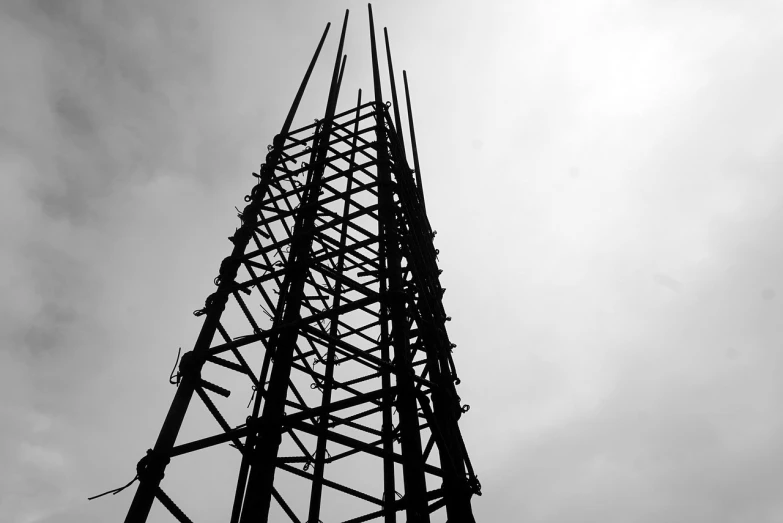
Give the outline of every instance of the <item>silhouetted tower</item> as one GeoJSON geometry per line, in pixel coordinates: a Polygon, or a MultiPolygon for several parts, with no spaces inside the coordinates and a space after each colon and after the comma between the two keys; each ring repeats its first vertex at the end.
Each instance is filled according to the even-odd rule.
{"type": "MultiPolygon", "coordinates": [[[[346,521],[474,522],[470,497],[481,492],[457,424],[464,411],[454,385],[459,384],[448,337],[432,231],[426,215],[406,76],[405,87],[414,171],[408,167],[387,33],[386,45],[394,118],[383,98],[371,7],[370,30],[374,97],[363,103],[360,90],[355,108],[335,113],[346,60],[343,51],[348,11],[343,24],[324,117],[313,124],[292,131],[292,121],[327,34],[328,24],[281,130],[274,140],[240,217],[241,225],[230,239],[234,248],[220,266],[216,290],[196,314],[205,318],[194,348],[182,357],[176,377],[177,391],[156,443],[138,465],[139,485],[125,522],[146,522],[155,498],[180,522],[188,522],[188,495],[173,501],[160,486],[166,470],[185,454],[210,452],[219,446],[237,464],[238,478],[230,484],[234,504],[226,497],[225,520],[233,523],[346,521]],[[217,431],[183,442],[177,440],[195,393],[208,412],[217,431]],[[252,394],[250,404],[230,402],[230,391],[252,394]]],[[[188,474],[188,485],[207,479],[200,490],[181,490],[203,498],[219,486],[208,468],[188,474]]]]}

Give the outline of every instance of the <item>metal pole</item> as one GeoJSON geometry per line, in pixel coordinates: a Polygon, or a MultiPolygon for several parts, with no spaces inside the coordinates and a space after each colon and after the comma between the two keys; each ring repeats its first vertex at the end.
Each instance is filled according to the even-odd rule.
{"type": "MultiPolygon", "coordinates": [[[[231,254],[221,265],[220,284],[205,308],[206,317],[192,351],[183,356],[181,366],[181,380],[154,447],[139,467],[139,485],[125,519],[125,523],[142,523],[146,521],[154,499],[159,491],[159,486],[168,463],[168,454],[174,445],[193,394],[200,381],[200,372],[204,362],[201,353],[210,347],[226,303],[229,296],[242,258],[258,216],[258,212],[266,187],[244,208],[242,225],[234,236],[234,247],[231,254]]],[[[280,136],[287,134],[314,66],[324,42],[330,26],[328,23],[292,105],[280,136]]],[[[280,140],[276,140],[270,158],[273,170],[279,156],[280,140]]]]}
{"type": "Polygon", "coordinates": [[[412,108],[410,100],[407,76],[405,69],[403,73],[406,101],[411,139],[412,150],[414,162],[414,166],[416,178],[416,182],[423,211],[425,209],[425,202],[418,154],[417,145],[412,114],[412,108]]]}
{"type": "Polygon", "coordinates": [[[401,123],[401,117],[398,102],[394,72],[387,28],[384,28],[384,35],[387,58],[390,80],[392,96],[392,100],[395,116],[396,134],[398,138],[401,151],[403,158],[405,155],[405,151],[403,133],[401,123]]]}
{"type": "MultiPolygon", "coordinates": [[[[326,441],[325,433],[329,425],[329,415],[321,415],[318,421],[317,440],[308,521],[319,521],[326,454],[326,441]]],[[[331,401],[335,359],[335,344],[332,340],[328,345],[324,375],[321,408],[327,411],[331,401]]],[[[350,197],[346,196],[343,208],[343,222],[341,229],[339,248],[341,252],[338,256],[336,273],[342,272],[345,260],[344,250],[347,243],[348,221],[347,217],[350,211],[350,197]]],[[[336,281],[331,309],[335,310],[339,307],[342,296],[342,282],[336,281]]],[[[333,314],[330,326],[330,336],[335,340],[338,336],[338,326],[339,314],[333,314]]],[[[356,144],[356,135],[359,125],[358,117],[361,104],[361,89],[358,94],[355,128],[352,148],[355,149],[356,144]]],[[[346,184],[346,193],[350,195],[353,179],[353,172],[349,172],[346,184]]],[[[353,150],[350,159],[350,165],[354,164],[355,150],[353,150]]]]}
{"type": "Polygon", "coordinates": [[[379,180],[379,215],[388,262],[386,275],[389,287],[386,299],[381,302],[390,307],[391,330],[398,389],[397,408],[400,419],[400,434],[403,457],[403,477],[405,488],[405,504],[408,523],[429,523],[430,519],[427,504],[427,492],[424,470],[414,382],[411,376],[413,370],[411,366],[408,333],[408,323],[401,271],[401,257],[394,199],[388,156],[388,142],[384,119],[385,104],[383,103],[373,20],[371,6],[368,5],[369,15],[375,99],[376,123],[376,145],[379,180]]]}
{"type": "MultiPolygon", "coordinates": [[[[240,523],[253,523],[266,522],[268,518],[279,446],[281,442],[281,429],[292,366],[292,356],[299,334],[297,327],[283,328],[278,338],[270,341],[274,346],[275,359],[264,408],[257,429],[260,433],[253,453],[244,504],[240,519],[240,523]]],[[[309,172],[312,183],[302,196],[301,210],[294,229],[284,286],[280,293],[281,300],[285,299],[283,325],[290,325],[301,319],[300,310],[307,273],[315,219],[317,215],[317,208],[313,204],[319,197],[319,184],[325,169],[321,161],[326,157],[333,115],[338,95],[340,66],[348,17],[347,9],[344,21],[332,78],[325,116],[313,146],[317,156],[316,164],[321,164],[309,172]]]]}

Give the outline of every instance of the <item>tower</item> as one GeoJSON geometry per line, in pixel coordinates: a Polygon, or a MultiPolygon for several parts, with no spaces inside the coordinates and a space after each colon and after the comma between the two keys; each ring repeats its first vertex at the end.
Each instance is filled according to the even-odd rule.
{"type": "Polygon", "coordinates": [[[457,424],[466,408],[455,391],[459,382],[446,329],[434,234],[426,216],[407,79],[404,75],[413,169],[408,165],[388,37],[384,29],[392,104],[384,103],[371,7],[369,13],[374,95],[366,102],[359,91],[355,107],[337,113],[338,97],[346,63],[343,51],[348,15],[346,10],[323,119],[292,130],[294,116],[330,28],[325,29],[280,133],[275,137],[240,216],[241,225],[229,239],[234,247],[220,265],[216,290],[194,314],[204,319],[193,349],[182,356],[175,379],[177,390],[157,440],[137,466],[139,484],[125,521],[131,523],[145,522],[156,499],[180,522],[190,522],[186,499],[174,499],[165,492],[164,474],[182,457],[220,447],[231,449],[237,472],[233,500],[225,509],[225,520],[234,523],[257,523],[278,520],[315,523],[383,521],[474,523],[470,498],[481,491],[457,424]],[[215,432],[181,442],[181,427],[194,403],[202,403],[214,421],[215,432]],[[250,404],[236,406],[228,397],[253,390],[250,404]],[[299,479],[299,488],[284,490],[286,477],[299,479]]]}

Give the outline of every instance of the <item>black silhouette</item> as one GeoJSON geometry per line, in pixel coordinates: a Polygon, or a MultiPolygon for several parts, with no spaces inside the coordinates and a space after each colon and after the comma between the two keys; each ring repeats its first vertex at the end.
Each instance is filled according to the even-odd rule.
{"type": "Polygon", "coordinates": [[[474,522],[470,497],[481,492],[458,427],[458,419],[470,407],[461,405],[455,386],[459,384],[445,322],[434,237],[426,215],[407,80],[405,87],[414,170],[408,168],[388,37],[384,30],[395,121],[383,100],[371,7],[370,26],[374,89],[373,101],[362,102],[360,90],[355,108],[335,114],[346,61],[343,51],[348,12],[345,16],[324,117],[303,128],[291,130],[292,121],[328,32],[328,24],[279,135],[275,136],[244,209],[238,213],[242,224],[230,239],[234,248],[220,266],[216,290],[195,314],[205,319],[193,350],[184,354],[172,379],[178,388],[155,446],[138,464],[139,485],[125,522],[145,522],[155,498],[181,522],[187,522],[187,500],[173,501],[161,487],[164,471],[182,455],[226,444],[237,449],[239,468],[233,507],[226,507],[226,519],[232,523],[266,522],[273,500],[296,523],[307,508],[307,522],[329,521],[323,510],[330,496],[339,496],[341,514],[353,511],[346,521],[396,520],[402,510],[408,522],[430,522],[432,512],[443,510],[451,523],[474,522]],[[178,434],[195,393],[221,428],[215,433],[193,441],[177,442],[178,434]],[[309,498],[285,499],[277,488],[280,476],[290,474],[310,480],[309,498]],[[231,387],[252,396],[244,418],[231,423],[235,411],[226,407],[231,387]],[[377,485],[356,478],[377,467],[377,485]]]}

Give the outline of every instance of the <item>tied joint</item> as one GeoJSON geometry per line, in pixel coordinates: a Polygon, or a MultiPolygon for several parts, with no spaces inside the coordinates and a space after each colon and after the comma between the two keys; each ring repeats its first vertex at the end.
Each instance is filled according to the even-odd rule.
{"type": "Polygon", "coordinates": [[[163,478],[165,469],[170,460],[168,457],[164,456],[153,450],[149,449],[144,457],[137,463],[137,475],[140,483],[149,482],[158,485],[163,478]]]}
{"type": "Polygon", "coordinates": [[[182,356],[179,366],[179,370],[175,378],[177,386],[183,378],[187,377],[189,381],[197,386],[215,393],[226,398],[230,396],[230,391],[201,378],[201,369],[205,361],[205,359],[194,351],[190,351],[182,356]]]}
{"type": "MultiPolygon", "coordinates": [[[[214,310],[222,312],[225,307],[225,304],[227,300],[227,294],[224,292],[216,292],[211,294],[206,298],[204,307],[193,312],[193,315],[198,317],[209,313],[214,310]]],[[[221,282],[217,281],[218,285],[221,282]]]]}
{"type": "Polygon", "coordinates": [[[200,378],[201,366],[203,366],[204,360],[198,356],[195,352],[191,350],[182,355],[179,365],[176,377],[176,383],[178,384],[183,378],[194,379],[199,382],[200,378]]]}
{"type": "MultiPolygon", "coordinates": [[[[214,279],[214,283],[219,286],[223,282],[233,282],[235,279],[239,268],[241,264],[241,260],[231,255],[223,259],[221,263],[218,276],[214,279]]],[[[244,229],[240,229],[236,234],[241,234],[244,229]]]]}

